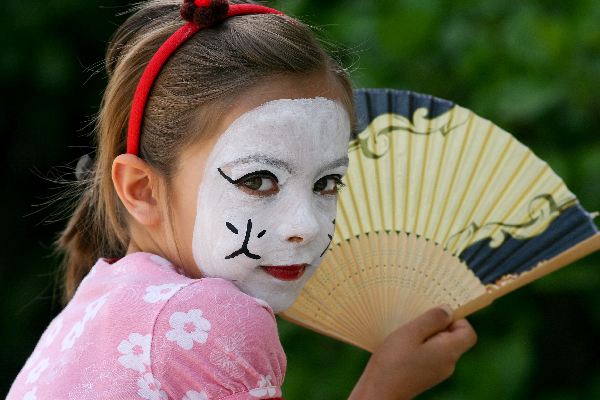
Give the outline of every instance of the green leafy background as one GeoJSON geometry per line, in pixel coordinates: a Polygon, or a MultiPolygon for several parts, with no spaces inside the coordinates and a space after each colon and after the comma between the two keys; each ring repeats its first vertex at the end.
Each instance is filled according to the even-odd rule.
{"type": "MultiPolygon", "coordinates": [[[[315,26],[322,38],[351,69],[355,87],[387,87],[420,91],[455,101],[508,130],[550,164],[588,210],[600,210],[600,2],[593,0],[523,0],[516,3],[502,0],[400,0],[346,1],[283,0],[271,3],[315,26]]],[[[5,393],[49,321],[61,310],[53,289],[57,262],[51,251],[52,240],[64,224],[64,209],[44,206],[50,197],[60,192],[49,178],[66,177],[80,155],[91,151],[88,125],[98,107],[105,80],[101,63],[108,38],[123,18],[128,5],[117,1],[34,0],[26,1],[6,0],[0,6],[0,116],[3,194],[0,207],[4,228],[0,232],[0,281],[2,285],[0,316],[0,394],[5,393]]],[[[596,254],[507,296],[470,318],[480,337],[477,346],[462,357],[452,378],[419,397],[423,399],[600,399],[600,257],[596,254]]],[[[288,399],[343,399],[349,394],[369,356],[363,351],[280,321],[280,334],[289,361],[284,393],[288,399]]]]}

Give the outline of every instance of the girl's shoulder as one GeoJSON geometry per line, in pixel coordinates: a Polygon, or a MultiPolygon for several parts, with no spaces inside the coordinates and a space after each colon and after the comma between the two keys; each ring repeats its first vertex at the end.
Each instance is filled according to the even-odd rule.
{"type": "Polygon", "coordinates": [[[205,393],[210,398],[219,398],[237,394],[243,395],[279,393],[287,362],[279,341],[274,315],[266,303],[245,294],[229,281],[216,278],[191,279],[180,274],[168,261],[149,253],[134,253],[112,264],[100,259],[81,284],[72,300],[44,333],[29,361],[15,381],[19,394],[44,392],[51,398],[67,398],[74,393],[81,398],[111,398],[121,396],[135,399],[142,393],[153,398],[166,398],[166,393],[179,399],[190,393],[205,393]]]}
{"type": "Polygon", "coordinates": [[[139,252],[131,254],[110,265],[104,260],[100,260],[92,270],[101,271],[99,275],[105,275],[95,277],[96,285],[104,286],[106,290],[115,291],[119,287],[130,296],[141,299],[146,303],[158,304],[162,307],[169,303],[167,308],[184,305],[190,305],[208,307],[217,307],[223,312],[229,310],[234,312],[239,308],[246,310],[250,308],[270,315],[275,320],[272,310],[265,301],[248,295],[244,293],[230,281],[220,278],[202,278],[196,279],[185,276],[179,269],[167,260],[155,254],[139,252]]]}
{"type": "Polygon", "coordinates": [[[112,263],[105,259],[100,259],[81,283],[73,299],[67,307],[80,306],[95,298],[111,298],[118,299],[118,303],[123,305],[137,302],[158,306],[152,308],[160,310],[166,302],[180,304],[187,303],[199,306],[226,308],[233,310],[239,307],[259,309],[263,309],[275,319],[274,315],[268,304],[263,300],[249,296],[239,290],[232,282],[219,278],[204,278],[196,279],[185,276],[178,268],[167,260],[155,254],[138,252],[126,256],[112,263]]]}
{"type": "Polygon", "coordinates": [[[207,393],[208,398],[267,398],[280,396],[286,365],[286,358],[280,343],[274,314],[266,302],[241,292],[232,282],[218,278],[190,279],[174,271],[172,265],[165,260],[149,254],[136,254],[134,262],[146,271],[151,268],[159,279],[145,282],[137,291],[138,302],[143,292],[142,301],[155,306],[148,317],[154,323],[150,332],[149,366],[147,370],[152,374],[144,376],[151,382],[157,382],[179,398],[189,392],[207,393]]]}
{"type": "Polygon", "coordinates": [[[190,320],[197,317],[198,321],[207,320],[213,328],[222,331],[229,329],[239,332],[245,329],[251,329],[254,334],[276,332],[275,316],[267,303],[242,292],[232,282],[219,278],[207,278],[193,279],[184,275],[168,261],[156,255],[148,253],[133,253],[112,264],[102,260],[97,263],[83,282],[74,299],[74,307],[85,308],[84,313],[94,312],[100,302],[106,308],[100,317],[110,317],[114,322],[116,315],[120,326],[124,327],[136,320],[132,325],[146,324],[146,330],[151,328],[155,331],[174,325],[176,321],[190,320]]]}

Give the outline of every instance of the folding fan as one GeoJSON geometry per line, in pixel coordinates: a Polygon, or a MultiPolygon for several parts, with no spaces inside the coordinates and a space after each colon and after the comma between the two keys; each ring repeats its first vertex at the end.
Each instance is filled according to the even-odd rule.
{"type": "Polygon", "coordinates": [[[286,319],[308,328],[372,351],[395,329],[432,307],[445,303],[453,307],[457,319],[485,307],[495,299],[578,259],[600,248],[600,235],[592,219],[558,176],[528,148],[494,124],[451,102],[420,94],[402,91],[367,89],[355,91],[359,123],[358,133],[349,144],[350,167],[345,179],[346,187],[340,191],[335,234],[322,264],[303,290],[295,304],[282,315],[286,319]]]}

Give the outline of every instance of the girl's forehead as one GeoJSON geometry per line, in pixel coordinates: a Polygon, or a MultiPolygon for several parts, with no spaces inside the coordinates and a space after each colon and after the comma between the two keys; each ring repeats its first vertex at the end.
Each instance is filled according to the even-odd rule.
{"type": "Polygon", "coordinates": [[[343,106],[336,101],[326,98],[319,97],[307,99],[280,99],[270,101],[245,113],[235,120],[223,133],[217,142],[213,150],[213,157],[232,159],[246,154],[249,159],[254,154],[270,154],[293,155],[300,157],[305,153],[326,153],[330,152],[339,153],[345,153],[350,133],[350,123],[348,115],[343,106]]]}

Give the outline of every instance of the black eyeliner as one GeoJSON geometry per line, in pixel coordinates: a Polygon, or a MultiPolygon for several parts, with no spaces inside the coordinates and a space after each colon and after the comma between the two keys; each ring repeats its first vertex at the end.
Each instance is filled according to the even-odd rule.
{"type": "Polygon", "coordinates": [[[237,184],[249,177],[254,176],[259,176],[264,177],[265,175],[269,177],[274,179],[277,184],[278,182],[278,178],[271,172],[267,170],[258,170],[260,171],[255,171],[247,174],[234,181],[237,184]]]}
{"type": "MultiPolygon", "coordinates": [[[[335,181],[335,186],[337,190],[339,190],[346,186],[342,181],[342,175],[338,174],[329,174],[331,175],[326,175],[320,178],[317,182],[322,180],[325,179],[325,180],[332,179],[335,181]]],[[[313,185],[313,189],[314,191],[314,187],[313,185]]],[[[316,181],[315,184],[316,186],[316,181]]]]}
{"type": "Polygon", "coordinates": [[[265,176],[265,175],[272,178],[278,183],[278,178],[271,172],[267,170],[261,170],[252,172],[245,175],[235,180],[232,179],[228,176],[219,168],[217,168],[218,172],[220,173],[222,177],[232,184],[237,185],[241,182],[249,177],[256,175],[261,176],[265,176]]]}
{"type": "Polygon", "coordinates": [[[229,182],[233,184],[235,184],[235,181],[234,181],[229,177],[219,168],[217,168],[217,169],[221,176],[229,182]]]}
{"type": "Polygon", "coordinates": [[[336,185],[341,187],[346,186],[342,181],[343,177],[342,175],[336,174],[331,174],[333,175],[329,175],[322,177],[325,178],[331,178],[335,180],[336,181],[336,185]]]}

